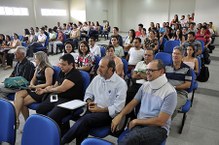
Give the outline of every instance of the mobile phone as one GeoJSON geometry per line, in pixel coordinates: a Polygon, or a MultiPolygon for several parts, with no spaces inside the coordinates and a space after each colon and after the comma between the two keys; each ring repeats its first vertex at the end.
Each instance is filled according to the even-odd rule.
{"type": "Polygon", "coordinates": [[[56,102],[58,101],[58,95],[56,94],[51,94],[50,97],[50,102],[53,102],[51,103],[56,102]]]}
{"type": "Polygon", "coordinates": [[[32,91],[30,92],[36,92],[36,89],[34,88],[29,89],[32,91]]]}

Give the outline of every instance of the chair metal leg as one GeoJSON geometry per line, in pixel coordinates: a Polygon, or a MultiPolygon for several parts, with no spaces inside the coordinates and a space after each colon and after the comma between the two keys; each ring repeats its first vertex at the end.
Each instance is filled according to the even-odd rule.
{"type": "Polygon", "coordinates": [[[192,108],[194,98],[195,90],[193,90],[191,100],[191,106],[192,108]]]}
{"type": "Polygon", "coordinates": [[[179,132],[181,134],[184,126],[187,115],[186,113],[183,113],[183,117],[181,126],[179,132]]]}

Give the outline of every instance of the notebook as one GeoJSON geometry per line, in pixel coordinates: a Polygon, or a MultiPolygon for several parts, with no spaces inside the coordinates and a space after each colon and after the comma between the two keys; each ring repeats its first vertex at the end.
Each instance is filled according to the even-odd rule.
{"type": "Polygon", "coordinates": [[[58,107],[60,107],[72,110],[85,106],[87,103],[83,101],[79,100],[71,100],[73,101],[66,102],[58,105],[58,107]]]}

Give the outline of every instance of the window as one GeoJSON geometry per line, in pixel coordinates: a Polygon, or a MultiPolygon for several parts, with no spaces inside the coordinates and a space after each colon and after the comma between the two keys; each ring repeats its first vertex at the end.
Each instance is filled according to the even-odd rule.
{"type": "Polygon", "coordinates": [[[41,12],[42,16],[66,16],[67,14],[66,10],[62,9],[41,9],[41,12]]]}
{"type": "Polygon", "coordinates": [[[0,15],[9,16],[29,16],[29,12],[27,8],[13,7],[6,7],[0,6],[0,15]]]}

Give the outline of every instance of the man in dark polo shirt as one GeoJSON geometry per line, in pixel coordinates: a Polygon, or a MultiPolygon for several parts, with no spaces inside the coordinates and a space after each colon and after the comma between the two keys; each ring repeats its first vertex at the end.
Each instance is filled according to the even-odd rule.
{"type": "MultiPolygon", "coordinates": [[[[31,81],[32,78],[35,70],[34,64],[27,59],[26,56],[26,48],[22,46],[18,46],[16,49],[15,54],[14,52],[15,56],[15,57],[17,61],[17,62],[16,66],[15,66],[13,71],[10,76],[11,77],[19,76],[23,76],[27,81],[31,81]]],[[[0,98],[6,98],[6,96],[10,93],[14,93],[18,91],[13,89],[7,88],[6,87],[5,89],[4,84],[0,84],[0,98]]]]}
{"type": "Polygon", "coordinates": [[[181,47],[178,46],[173,49],[172,57],[173,63],[171,66],[166,66],[166,75],[170,84],[173,85],[177,92],[177,104],[176,109],[172,117],[172,118],[176,116],[177,110],[181,108],[186,102],[188,97],[188,92],[185,90],[191,87],[192,75],[190,69],[191,68],[182,62],[183,55],[183,51],[181,47]]]}
{"type": "Polygon", "coordinates": [[[63,118],[71,113],[71,111],[63,108],[57,107],[59,104],[70,101],[70,100],[77,99],[83,100],[84,93],[83,90],[83,80],[79,70],[75,69],[75,64],[73,56],[70,54],[66,54],[62,56],[61,55],[59,62],[61,70],[58,81],[56,82],[54,86],[49,86],[44,89],[38,89],[36,92],[39,94],[49,93],[58,95],[58,99],[55,101],[50,102],[52,101],[51,100],[50,96],[47,97],[45,101],[42,102],[36,111],[37,113],[47,115],[49,111],[50,112],[48,116],[54,120],[58,123],[62,131],[64,131],[64,129],[62,125],[61,127],[61,122],[63,118]]]}

